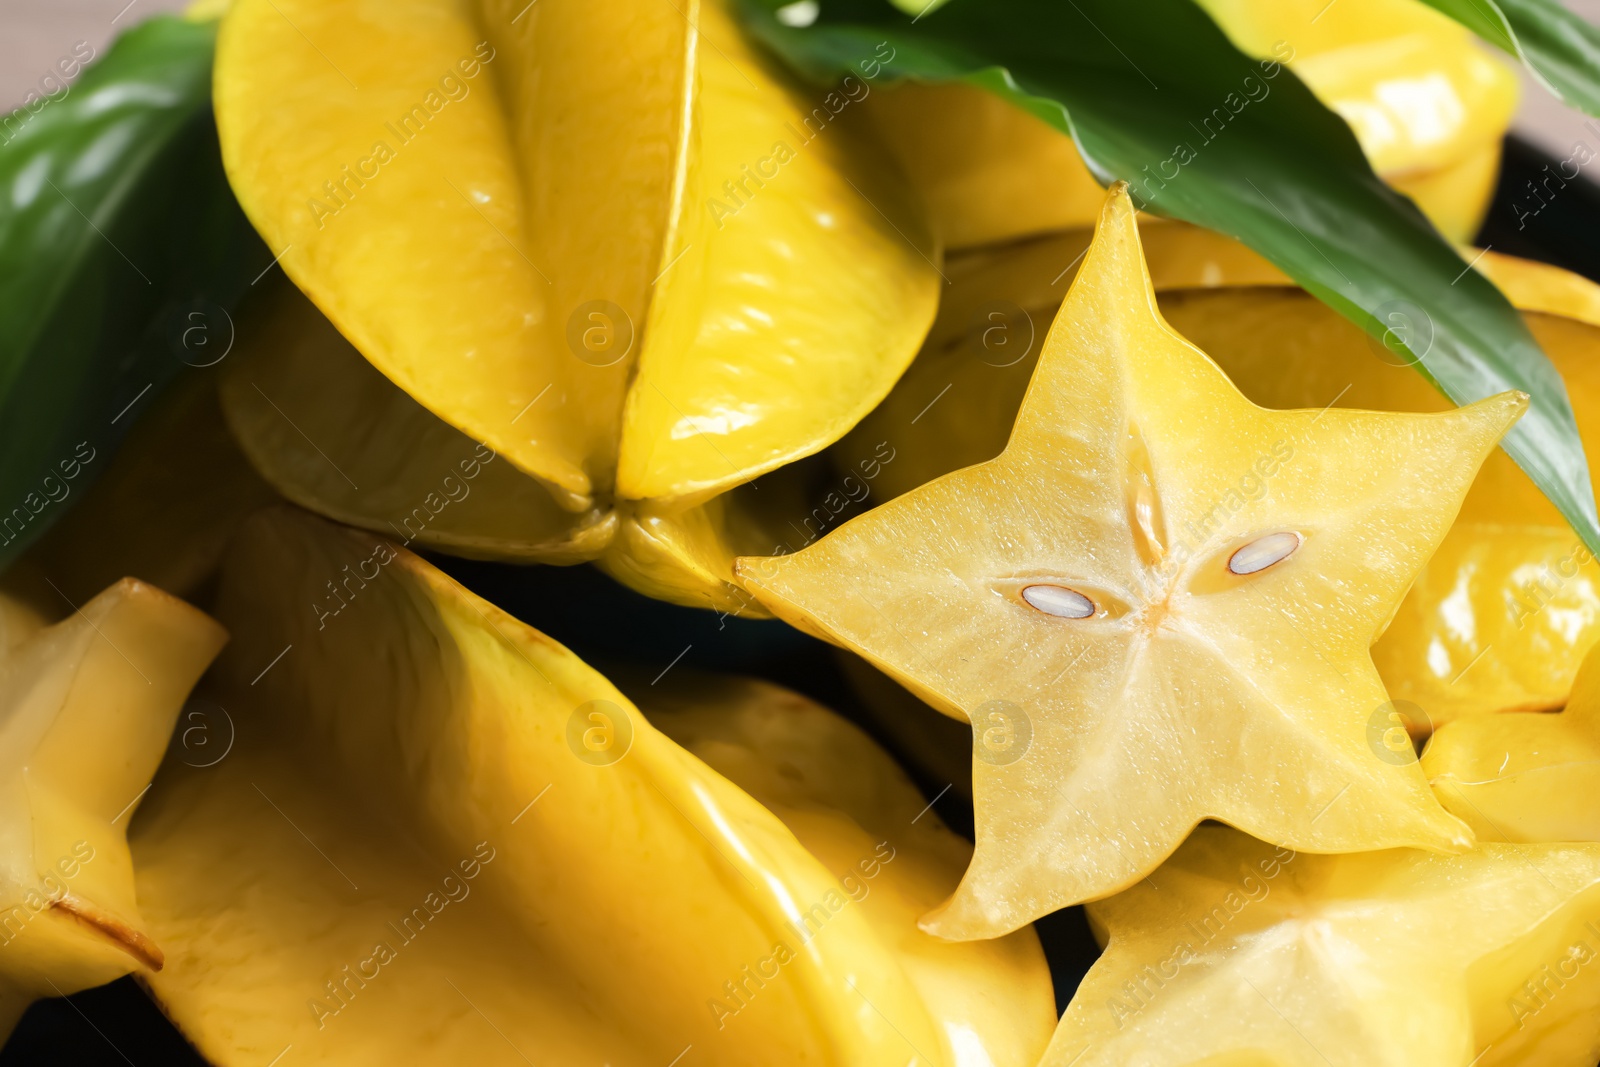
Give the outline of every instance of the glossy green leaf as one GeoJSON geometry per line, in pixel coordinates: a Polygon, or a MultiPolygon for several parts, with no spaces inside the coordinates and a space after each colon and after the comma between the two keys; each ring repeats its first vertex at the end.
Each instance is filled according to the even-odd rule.
{"type": "Polygon", "coordinates": [[[1587,465],[1563,382],[1506,299],[1457,255],[1410,202],[1376,178],[1348,127],[1278,62],[1252,60],[1234,48],[1214,23],[1190,0],[954,0],[912,17],[883,0],[826,0],[814,21],[812,7],[769,0],[744,0],[743,13],[751,30],[798,70],[826,85],[846,74],[868,75],[880,65],[888,76],[933,81],[962,79],[994,91],[1074,137],[1088,164],[1102,181],[1127,180],[1140,207],[1235,236],[1271,260],[1310,292],[1391,346],[1409,346],[1418,367],[1452,400],[1464,404],[1510,388],[1530,393],[1533,406],[1503,444],[1592,548],[1600,549],[1600,530],[1587,465]]]}
{"type": "Polygon", "coordinates": [[[8,562],[80,498],[129,427],[168,381],[187,368],[212,362],[225,351],[232,333],[227,310],[270,259],[233,200],[222,171],[210,106],[210,78],[215,26],[163,16],[124,33],[101,59],[51,97],[36,97],[0,122],[0,566],[8,562]]]}
{"type": "Polygon", "coordinates": [[[1423,0],[1431,6],[1462,23],[1484,39],[1522,60],[1543,84],[1566,102],[1591,114],[1600,115],[1600,29],[1556,0],[1423,0]]]}

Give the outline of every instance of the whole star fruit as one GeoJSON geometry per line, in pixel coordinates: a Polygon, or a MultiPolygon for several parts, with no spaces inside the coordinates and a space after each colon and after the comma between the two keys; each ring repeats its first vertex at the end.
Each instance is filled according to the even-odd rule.
{"type": "Polygon", "coordinates": [[[1160,319],[1126,188],[1113,185],[1093,243],[1049,334],[1007,447],[996,459],[949,474],[865,513],[793,555],[739,561],[737,571],[750,591],[779,618],[859,653],[944,712],[974,724],[975,860],[953,898],[923,921],[926,929],[954,940],[997,935],[1064,906],[1109,895],[1145,877],[1205,818],[1218,818],[1273,842],[1320,853],[1410,846],[1449,851],[1470,846],[1471,834],[1435,802],[1414,762],[1387,760],[1368,742],[1367,721],[1388,700],[1368,647],[1448,528],[1481,462],[1526,406],[1526,396],[1509,392],[1454,411],[1423,415],[1338,409],[1271,411],[1250,403],[1208,358],[1160,319]],[[1264,492],[1234,508],[1227,494],[1248,474],[1265,480],[1264,492]]]}
{"type": "Polygon", "coordinates": [[[1486,843],[1462,855],[1444,856],[1407,849],[1340,855],[1304,855],[1257,841],[1225,826],[1204,826],[1150,879],[1113,898],[1089,905],[1091,924],[1107,945],[1061,1020],[1041,1067],[1181,1067],[1590,1067],[1600,1052],[1600,845],[1486,843]]]}
{"type": "MultiPolygon", "coordinates": [[[[1600,568],[1548,500],[1502,451],[1488,457],[1453,527],[1372,649],[1390,696],[1409,705],[1406,721],[1418,735],[1455,718],[1504,710],[1548,710],[1564,703],[1579,662],[1600,635],[1600,568]]],[[[886,401],[841,442],[840,456],[851,457],[876,440],[891,441],[900,456],[872,485],[876,500],[890,498],[945,473],[999,454],[1038,357],[1044,326],[1072,279],[1089,235],[1075,232],[952,257],[945,270],[953,282],[923,351],[886,401]]],[[[1162,313],[1174,327],[1212,356],[1250,400],[1267,407],[1339,407],[1400,411],[1443,411],[1450,403],[1417,374],[1403,348],[1369,339],[1231,238],[1175,223],[1143,224],[1141,228],[1162,313]]],[[[1587,445],[1600,448],[1600,287],[1567,271],[1486,251],[1466,255],[1507,294],[1563,374],[1587,445]]],[[[1428,319],[1424,309],[1398,304],[1389,315],[1394,336],[1426,343],[1428,319]]],[[[1246,474],[1234,488],[1241,498],[1260,492],[1260,477],[1246,474]]]]}
{"type": "Polygon", "coordinates": [[[1434,732],[1421,756],[1421,766],[1444,806],[1473,827],[1481,840],[1519,842],[1600,842],[1600,818],[1587,802],[1600,782],[1600,650],[1592,649],[1581,666],[1565,709],[1555,714],[1508,714],[1476,717],[1447,724],[1434,732]]]}
{"type": "Polygon", "coordinates": [[[167,967],[145,982],[170,1019],[218,1067],[258,1066],[291,1045],[296,1062],[346,1065],[607,1062],[619,1067],[684,1061],[726,1065],[855,1064],[1032,1067],[1055,1025],[1050,977],[1033,932],[979,945],[947,945],[918,930],[915,916],[955,885],[970,848],[944,828],[898,769],[856,728],[808,701],[760,682],[695,680],[671,695],[672,678],[643,689],[667,707],[664,734],[607,680],[557,643],[486,603],[396,544],[284,507],[263,512],[243,526],[224,557],[217,606],[236,634],[201,695],[230,710],[237,738],[227,756],[207,766],[169,757],[131,834],[146,928],[167,950],[167,967]]]}
{"type": "MultiPolygon", "coordinates": [[[[236,429],[274,418],[307,431],[296,452],[263,469],[285,495],[345,520],[387,531],[390,496],[436,491],[435,457],[419,446],[458,433],[539,484],[515,493],[530,528],[508,548],[497,524],[471,531],[469,552],[560,561],[598,556],[612,540],[645,572],[679,558],[650,528],[655,514],[674,515],[832,443],[884,396],[914,354],[936,309],[939,252],[892,163],[856,134],[848,98],[803,88],[743,38],[720,0],[651,6],[586,0],[411,2],[402,16],[348,0],[238,0],[222,22],[215,97],[225,164],[238,198],[290,277],[342,336],[417,408],[383,396],[380,381],[343,381],[360,413],[350,442],[302,424],[315,400],[256,382],[240,388],[254,413],[229,412],[236,429]],[[366,449],[381,430],[395,448],[384,487],[328,461],[366,449]],[[619,32],[628,40],[628,63],[614,57],[619,32]],[[338,478],[338,494],[324,500],[324,478],[338,478]],[[309,470],[301,453],[322,457],[323,470],[309,470]]],[[[671,589],[703,582],[694,552],[660,583],[671,589]]],[[[269,446],[244,442],[254,457],[269,446]]]]}
{"type": "MultiPolygon", "coordinates": [[[[796,462],[701,503],[618,500],[577,515],[559,508],[542,487],[494,450],[434,416],[368,363],[293,285],[263,281],[264,292],[240,314],[240,341],[225,370],[219,394],[234,439],[260,475],[289,500],[327,517],[394,537],[403,543],[473,558],[566,564],[592,560],[625,584],[660,599],[752,617],[765,617],[767,612],[732,583],[732,561],[740,554],[772,551],[837,483],[820,457],[796,462]]],[[[859,463],[895,453],[870,445],[859,463]]]]}
{"type": "MultiPolygon", "coordinates": [[[[1481,224],[1494,190],[1503,136],[1519,102],[1518,80],[1510,65],[1480,47],[1469,30],[1414,0],[1359,0],[1328,5],[1322,0],[1203,0],[1202,5],[1242,51],[1273,64],[1271,77],[1250,77],[1234,100],[1212,102],[1234,114],[1272,92],[1280,61],[1301,78],[1321,101],[1348,121],[1373,168],[1386,182],[1412,198],[1441,231],[1456,241],[1469,241],[1481,224]]],[[[947,247],[960,250],[1094,223],[1104,194],[1068,136],[985,90],[963,83],[920,83],[908,81],[877,87],[861,82],[875,130],[918,188],[947,247]]]]}
{"type": "Polygon", "coordinates": [[[25,605],[0,595],[0,757],[5,785],[0,794],[0,1038],[9,1034],[31,1001],[76,992],[126,975],[159,972],[165,960],[162,945],[141,913],[126,835],[131,815],[146,793],[191,688],[228,638],[224,630],[200,611],[154,587],[129,579],[114,584],[52,626],[25,605]]]}

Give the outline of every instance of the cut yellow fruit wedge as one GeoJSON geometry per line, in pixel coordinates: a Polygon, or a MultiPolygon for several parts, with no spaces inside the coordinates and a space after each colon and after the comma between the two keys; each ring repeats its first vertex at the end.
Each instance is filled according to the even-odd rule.
{"type": "Polygon", "coordinates": [[[166,1012],[212,1063],[255,1067],[292,1046],[296,1062],[350,1065],[498,1063],[723,1064],[866,1063],[1030,1067],[1053,1026],[1049,976],[1032,932],[976,947],[941,944],[915,928],[915,914],[954,885],[967,849],[921,810],[925,802],[864,735],[816,706],[758,683],[726,683],[698,699],[666,696],[668,729],[694,750],[680,748],[574,654],[464,590],[423,561],[388,542],[288,510],[264,513],[245,527],[225,559],[218,608],[237,632],[207,691],[238,723],[237,744],[212,767],[167,763],[133,832],[141,904],[169,965],[148,983],[166,1012]]]}
{"type": "MultiPolygon", "coordinates": [[[[229,412],[247,450],[286,496],[349,522],[380,528],[395,507],[436,488],[438,457],[425,449],[453,436],[487,449],[549,491],[552,514],[529,517],[528,489],[496,517],[458,515],[435,530],[433,545],[482,555],[567,561],[599,555],[614,531],[613,509],[629,501],[680,510],[829,445],[882,398],[913,356],[935,311],[940,256],[889,165],[853,135],[842,103],[816,100],[743,39],[719,0],[653,7],[547,0],[539,4],[422,0],[380,18],[352,0],[239,0],[223,22],[215,92],[225,161],[241,202],[294,282],[394,388],[389,396],[369,382],[352,426],[277,426],[258,397],[254,414],[229,412]],[[319,451],[333,458],[353,450],[389,470],[386,488],[320,469],[300,454],[319,451]],[[615,63],[613,31],[627,26],[629,63],[615,63]]],[[[309,313],[289,315],[279,347],[327,346],[309,313]]],[[[297,395],[271,396],[285,425],[335,402],[297,395]]],[[[694,584],[693,565],[659,584],[694,584]]],[[[694,597],[724,596],[722,579],[694,597]]]]}
{"type": "Polygon", "coordinates": [[[1455,411],[1423,415],[1333,410],[1270,411],[1251,404],[1201,351],[1170,329],[1158,313],[1125,185],[1111,192],[1092,247],[1051,329],[1007,447],[995,460],[949,474],[878,507],[791,556],[739,561],[748,589],[779,617],[858,652],[947,713],[972,721],[977,849],[957,894],[924,925],[947,938],[991,937],[1069,904],[1105,896],[1147,876],[1203,818],[1218,817],[1276,843],[1330,853],[1409,845],[1451,850],[1471,843],[1467,829],[1436,805],[1414,763],[1388,761],[1368,743],[1367,721],[1387,700],[1368,647],[1450,525],[1479,465],[1526,406],[1525,395],[1506,393],[1455,411]]]}
{"type": "Polygon", "coordinates": [[[1228,827],[1203,826],[1153,878],[1110,900],[1090,905],[1091,923],[1110,936],[1106,951],[1088,973],[1060,1023],[1042,1067],[1218,1067],[1590,1067],[1600,1032],[1600,845],[1484,845],[1464,855],[1446,857],[1406,850],[1334,856],[1303,855],[1256,841],[1228,827]]]}
{"type": "Polygon", "coordinates": [[[1484,841],[1600,841],[1600,814],[1587,802],[1600,784],[1600,652],[1591,650],[1578,674],[1566,709],[1558,714],[1484,716],[1448,724],[1434,733],[1420,761],[1443,805],[1474,828],[1484,841]]]}
{"type": "Polygon", "coordinates": [[[0,901],[0,1034],[8,1033],[31,1000],[75,992],[135,972],[150,973],[163,967],[162,946],[140,914],[126,833],[130,816],[147,789],[190,689],[227,639],[223,630],[198,610],[150,586],[129,579],[110,587],[56,626],[34,626],[0,656],[0,848],[4,870],[0,901]]]}
{"type": "MultiPolygon", "coordinates": [[[[1504,452],[1488,457],[1457,521],[1372,652],[1392,696],[1418,705],[1420,732],[1466,714],[1556,708],[1564,701],[1580,659],[1600,636],[1600,569],[1557,511],[1504,452]]],[[[857,453],[874,440],[894,441],[901,458],[887,468],[877,488],[891,498],[952,470],[999,454],[1038,358],[1044,327],[1072,276],[1087,236],[1071,232],[996,250],[954,256],[945,270],[953,282],[925,349],[885,402],[841,443],[841,451],[857,453]]],[[[1392,411],[1443,411],[1450,405],[1395,349],[1372,339],[1231,239],[1176,223],[1144,224],[1141,230],[1162,312],[1175,329],[1210,354],[1251,401],[1272,408],[1327,406],[1392,411]]],[[[1591,448],[1600,444],[1600,286],[1556,268],[1487,252],[1472,254],[1478,268],[1506,292],[1565,378],[1581,430],[1591,448]]],[[[1427,318],[1404,306],[1391,311],[1391,327],[1426,344],[1427,318]]]]}
{"type": "MultiPolygon", "coordinates": [[[[1445,235],[1466,242],[1476,233],[1492,196],[1503,137],[1520,96],[1515,73],[1459,23],[1413,0],[1204,0],[1201,4],[1241,50],[1267,62],[1285,62],[1322,102],[1347,120],[1376,173],[1411,198],[1445,235]]],[[[989,92],[963,83],[929,85],[909,83],[873,90],[864,102],[881,138],[917,186],[947,246],[964,248],[1093,223],[1103,196],[1070,137],[989,92]]],[[[1256,83],[1270,94],[1271,79],[1256,83]]]]}

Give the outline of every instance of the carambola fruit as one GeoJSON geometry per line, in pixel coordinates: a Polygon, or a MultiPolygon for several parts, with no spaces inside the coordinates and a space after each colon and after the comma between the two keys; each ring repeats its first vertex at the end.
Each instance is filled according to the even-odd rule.
{"type": "MultiPolygon", "coordinates": [[[[1502,451],[1489,455],[1452,528],[1372,649],[1381,677],[1420,733],[1456,718],[1503,710],[1549,710],[1564,703],[1578,663],[1600,634],[1600,566],[1533,482],[1502,451]]],[[[1418,373],[1400,340],[1427,347],[1430,323],[1421,308],[1400,305],[1386,313],[1392,334],[1382,340],[1369,337],[1236,241],[1198,228],[1170,222],[1142,222],[1141,232],[1161,312],[1172,326],[1210,355],[1252,402],[1273,408],[1338,407],[1400,411],[1443,411],[1451,404],[1418,373]]],[[[878,440],[894,441],[899,456],[872,485],[876,498],[897,495],[951,470],[998,455],[1038,357],[1045,324],[1058,306],[1087,244],[1087,233],[1074,232],[953,257],[945,269],[952,282],[923,352],[884,403],[839,444],[840,456],[855,456],[878,440]]],[[[1588,447],[1600,449],[1600,287],[1567,271],[1486,251],[1466,254],[1507,295],[1563,375],[1588,447]]],[[[1254,478],[1236,487],[1241,498],[1259,491],[1254,478]]]]}
{"type": "Polygon", "coordinates": [[[76,992],[129,974],[159,972],[164,960],[163,946],[140,911],[126,835],[131,817],[146,793],[189,690],[228,638],[220,626],[196,609],[148,585],[128,579],[110,587],[53,626],[0,595],[0,779],[0,959],[0,1039],[8,1034],[31,1000],[76,992]]]}
{"type": "Polygon", "coordinates": [[[1600,811],[1590,805],[1600,785],[1600,649],[1594,649],[1583,661],[1566,708],[1558,714],[1508,714],[1481,716],[1447,724],[1434,733],[1422,755],[1421,766],[1444,806],[1473,827],[1481,840],[1520,842],[1555,841],[1600,841],[1600,811]]]}
{"type": "Polygon", "coordinates": [[[1065,1012],[1043,1067],[1502,1067],[1591,1067],[1600,1051],[1600,846],[1589,844],[1484,844],[1460,856],[1441,856],[1405,849],[1336,856],[1297,854],[1220,826],[1203,826],[1153,877],[1115,897],[1089,906],[1090,922],[1108,943],[1065,1012]]]}
{"type": "Polygon", "coordinates": [[[168,967],[146,981],[169,1016],[209,1060],[224,1067],[258,1067],[292,1047],[293,1062],[339,1064],[575,1063],[781,1065],[814,1063],[1032,1067],[1055,1023],[1048,970],[1032,931],[981,944],[948,945],[918,930],[916,917],[953,888],[970,848],[944,828],[902,774],[858,729],[807,701],[759,682],[687,680],[677,696],[643,683],[662,728],[579,658],[389,542],[284,508],[263,513],[243,528],[224,559],[217,613],[234,627],[234,642],[199,694],[229,714],[237,739],[221,760],[168,759],[131,835],[148,932],[167,949],[168,967]],[[345,605],[335,614],[317,610],[333,581],[345,605]]]}
{"type": "Polygon", "coordinates": [[[1528,401],[1511,392],[1435,415],[1333,409],[1274,411],[1252,405],[1204,354],[1169,328],[1158,313],[1126,187],[1110,193],[1093,245],[1050,331],[1007,447],[996,459],[946,475],[871,510],[794,555],[739,561],[738,575],[777,616],[861,654],[940,709],[973,723],[976,852],[957,894],[923,925],[946,938],[992,937],[1066,905],[1105,896],[1146,877],[1203,818],[1214,817],[1293,849],[1334,852],[1408,846],[1458,851],[1472,843],[1468,829],[1438,806],[1414,762],[1388,760],[1369,740],[1369,723],[1388,701],[1368,648],[1448,528],[1479,466],[1528,401]]]}
{"type": "Polygon", "coordinates": [[[316,311],[284,298],[246,333],[276,337],[243,345],[224,402],[246,452],[277,489],[303,505],[386,534],[412,516],[418,543],[471,554],[562,562],[593,557],[625,581],[658,595],[706,607],[738,604],[727,582],[744,521],[722,493],[831,444],[884,396],[918,348],[937,303],[939,252],[890,162],[852,132],[852,115],[797,84],[741,36],[722,0],[653,5],[582,0],[462,4],[431,0],[379,15],[353,0],[240,0],[222,23],[215,99],[225,161],[240,202],[316,311]],[[481,447],[500,457],[495,483],[531,482],[446,514],[443,502],[463,484],[457,467],[481,447]],[[317,389],[333,389],[351,417],[329,415],[317,389]],[[616,62],[618,33],[628,40],[628,62],[616,62]]]}

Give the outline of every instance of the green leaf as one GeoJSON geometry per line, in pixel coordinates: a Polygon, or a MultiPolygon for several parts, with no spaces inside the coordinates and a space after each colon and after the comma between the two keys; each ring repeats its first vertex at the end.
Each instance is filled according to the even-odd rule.
{"type": "MultiPolygon", "coordinates": [[[[174,375],[215,358],[232,336],[227,311],[269,259],[238,207],[223,175],[209,102],[215,26],[163,16],[124,33],[103,57],[53,96],[30,95],[24,107],[0,119],[0,567],[6,564],[77,501],[142,411],[174,375]]],[[[68,78],[86,52],[61,61],[68,78]]]]}
{"type": "Polygon", "coordinates": [[[824,0],[812,25],[776,0],[743,0],[743,15],[751,31],[800,72],[825,85],[845,74],[870,78],[881,62],[888,77],[935,81],[961,79],[992,90],[1074,137],[1088,165],[1102,181],[1126,180],[1141,207],[1236,237],[1272,261],[1309,291],[1374,335],[1406,342],[1422,371],[1457,404],[1518,388],[1533,397],[1531,410],[1505,440],[1505,448],[1564,514],[1587,545],[1600,552],[1600,529],[1587,464],[1563,382],[1502,293],[1465,263],[1410,203],[1376,178],[1348,127],[1287,70],[1272,60],[1255,61],[1239,52],[1191,0],[955,0],[912,18],[882,0],[824,0]]]}
{"type": "Polygon", "coordinates": [[[1452,17],[1488,41],[1520,59],[1549,90],[1568,103],[1594,115],[1600,115],[1600,29],[1562,5],[1561,0],[1423,0],[1431,6],[1452,17]]]}

